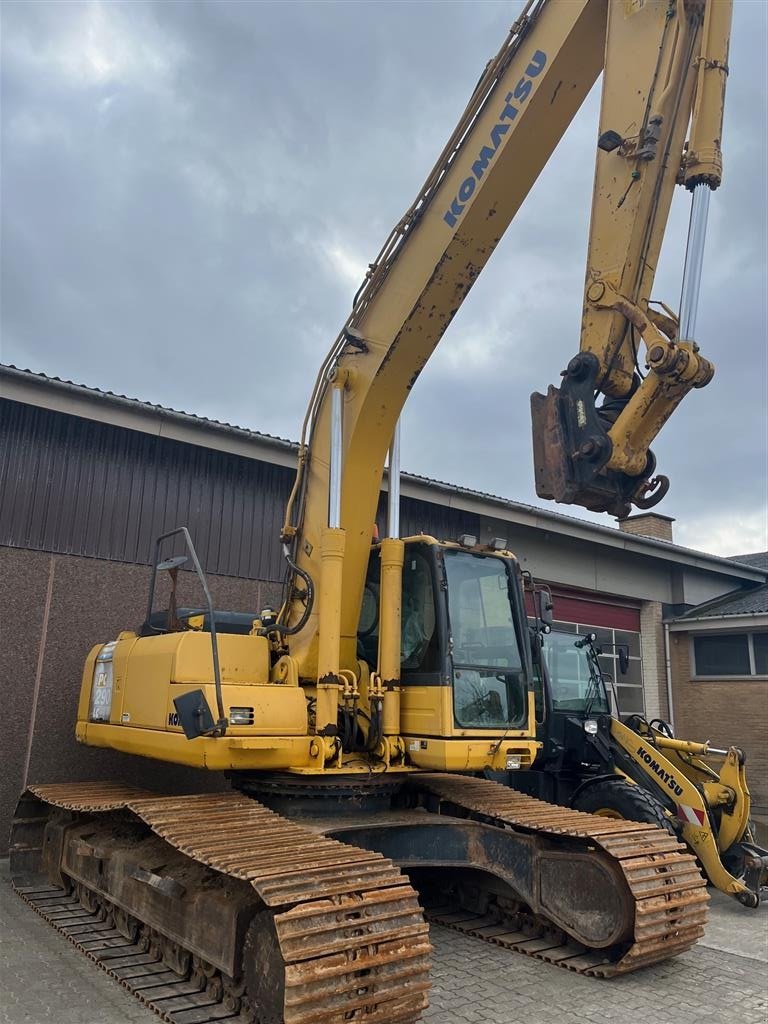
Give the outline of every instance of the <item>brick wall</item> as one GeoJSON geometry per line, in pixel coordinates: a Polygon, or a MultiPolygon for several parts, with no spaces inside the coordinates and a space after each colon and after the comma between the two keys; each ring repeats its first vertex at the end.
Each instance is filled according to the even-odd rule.
{"type": "Polygon", "coordinates": [[[620,530],[626,533],[667,541],[673,543],[673,528],[674,518],[656,513],[641,513],[618,521],[620,530]]]}
{"type": "MultiPolygon", "coordinates": [[[[121,629],[136,629],[145,615],[150,571],[148,567],[95,559],[0,547],[0,593],[4,594],[0,626],[0,702],[5,714],[3,734],[3,770],[0,774],[0,856],[6,851],[11,818],[19,792],[25,782],[80,781],[90,779],[120,779],[134,785],[188,792],[225,787],[222,776],[81,745],[75,742],[74,731],[83,662],[92,645],[113,639],[121,629]]],[[[208,576],[214,603],[220,609],[254,611],[279,600],[279,589],[274,583],[221,576],[208,576]]],[[[183,571],[179,579],[179,606],[198,606],[202,599],[193,575],[183,571]]],[[[155,608],[165,607],[167,573],[160,577],[155,608]]]]}
{"type": "Polygon", "coordinates": [[[701,741],[710,740],[717,747],[740,746],[747,754],[747,778],[755,812],[764,816],[768,813],[768,704],[768,681],[757,679],[691,681],[690,635],[685,633],[670,633],[670,643],[676,735],[681,738],[701,741]]]}
{"type": "Polygon", "coordinates": [[[662,606],[660,602],[644,602],[641,608],[640,626],[641,630],[641,650],[645,706],[647,719],[660,718],[665,719],[669,718],[666,685],[666,673],[664,649],[664,635],[662,617],[662,606]]]}

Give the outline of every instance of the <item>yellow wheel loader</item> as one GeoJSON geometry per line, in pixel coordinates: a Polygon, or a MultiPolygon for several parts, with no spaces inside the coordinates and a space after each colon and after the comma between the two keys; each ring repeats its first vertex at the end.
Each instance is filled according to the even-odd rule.
{"type": "MultiPolygon", "coordinates": [[[[631,715],[623,721],[610,711],[617,703],[614,691],[607,685],[600,666],[596,636],[555,631],[539,633],[543,647],[538,657],[537,736],[542,745],[530,772],[509,772],[506,779],[516,789],[557,803],[606,817],[656,824],[682,839],[695,856],[708,880],[717,888],[750,908],[768,899],[768,852],[756,845],[750,822],[750,795],[746,780],[744,752],[736,747],[717,749],[708,742],[694,742],[675,738],[668,724],[658,719],[649,722],[639,715],[631,715]]],[[[620,649],[618,663],[625,668],[624,651],[620,649]]]]}

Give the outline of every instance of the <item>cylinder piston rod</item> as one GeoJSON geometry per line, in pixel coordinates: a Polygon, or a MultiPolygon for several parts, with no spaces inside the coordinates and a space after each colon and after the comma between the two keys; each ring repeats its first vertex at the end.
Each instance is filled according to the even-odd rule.
{"type": "Polygon", "coordinates": [[[398,420],[394,431],[391,445],[389,451],[388,482],[388,513],[387,534],[388,538],[398,538],[400,534],[400,421],[398,420]]]}
{"type": "Polygon", "coordinates": [[[709,209],[710,187],[702,182],[694,187],[693,192],[681,296],[679,337],[679,341],[693,341],[695,336],[703,260],[709,209]]]}
{"type": "Polygon", "coordinates": [[[331,435],[329,481],[329,497],[328,526],[333,529],[338,529],[341,525],[341,481],[342,459],[342,427],[343,405],[343,386],[334,382],[331,389],[331,435]]]}

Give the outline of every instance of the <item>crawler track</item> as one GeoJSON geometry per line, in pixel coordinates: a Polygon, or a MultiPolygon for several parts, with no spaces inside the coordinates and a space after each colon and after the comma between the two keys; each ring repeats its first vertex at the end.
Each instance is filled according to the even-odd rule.
{"type": "Polygon", "coordinates": [[[203,990],[185,974],[171,970],[165,965],[160,950],[150,948],[143,938],[131,943],[113,926],[102,908],[92,913],[85,909],[77,897],[58,887],[40,885],[31,887],[17,887],[17,893],[33,908],[81,951],[142,1002],[171,1024],[207,1024],[214,1021],[228,1020],[233,1024],[249,1024],[254,1020],[250,1012],[236,1012],[224,1005],[223,1001],[203,990]]]}
{"type": "MultiPolygon", "coordinates": [[[[238,794],[165,797],[106,784],[34,786],[21,799],[14,824],[11,868],[18,893],[75,944],[169,1022],[191,1024],[232,1018],[241,1023],[334,1024],[351,1021],[363,1024],[403,1024],[417,1020],[427,1001],[430,945],[427,926],[414,891],[391,860],[312,833],[238,794]],[[163,970],[169,951],[167,939],[144,932],[133,943],[109,923],[116,910],[107,900],[95,899],[96,907],[81,906],[76,897],[46,882],[43,871],[44,827],[53,806],[87,817],[106,814],[139,818],[159,837],[198,864],[249,884],[262,902],[260,931],[246,938],[241,977],[223,979],[204,964],[183,971],[163,970]],[[258,964],[254,945],[270,950],[270,964],[258,964]],[[252,992],[264,988],[265,1006],[252,992]]],[[[171,960],[190,956],[184,950],[170,949],[171,960]]]]}
{"type": "MultiPolygon", "coordinates": [[[[14,884],[21,897],[101,967],[171,1024],[203,1024],[224,1019],[240,1024],[406,1024],[416,1021],[427,1004],[430,945],[427,925],[413,888],[389,858],[315,833],[238,793],[169,798],[106,783],[34,786],[20,800],[12,835],[11,862],[14,884]],[[248,932],[241,935],[231,975],[198,957],[192,940],[186,947],[164,922],[155,928],[99,881],[102,859],[108,864],[113,833],[129,852],[136,827],[162,846],[161,866],[169,853],[215,878],[234,881],[236,902],[247,892],[248,932]],[[64,853],[49,854],[58,834],[64,853]],[[97,865],[96,874],[88,875],[87,864],[97,865]]],[[[603,818],[550,805],[490,781],[464,776],[420,774],[407,784],[432,811],[525,835],[568,856],[572,850],[609,860],[628,915],[623,940],[604,950],[582,945],[525,904],[492,891],[487,906],[465,908],[452,900],[427,912],[431,921],[589,976],[610,977],[662,961],[691,947],[703,933],[709,898],[694,859],[672,836],[652,826],[603,818]]],[[[171,868],[157,876],[141,868],[159,890],[178,884],[171,868]]]]}
{"type": "Polygon", "coordinates": [[[601,817],[552,805],[490,781],[460,775],[419,775],[414,785],[436,797],[448,813],[459,813],[490,824],[559,839],[567,837],[591,844],[608,854],[619,866],[634,902],[634,930],[632,942],[606,951],[589,950],[524,913],[505,918],[501,915],[464,912],[454,907],[435,907],[427,914],[432,921],[587,975],[606,977],[627,973],[674,956],[690,948],[704,933],[709,900],[704,880],[694,859],[674,837],[654,826],[601,817]]]}

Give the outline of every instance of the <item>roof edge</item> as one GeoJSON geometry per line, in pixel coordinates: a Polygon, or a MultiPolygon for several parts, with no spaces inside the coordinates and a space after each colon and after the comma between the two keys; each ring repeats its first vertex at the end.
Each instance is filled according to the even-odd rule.
{"type": "MultiPolygon", "coordinates": [[[[179,441],[216,449],[251,458],[261,458],[294,469],[299,446],[296,442],[80,384],[0,363],[0,397],[179,441]]],[[[448,505],[470,511],[482,511],[478,506],[490,506],[506,513],[502,518],[514,519],[517,524],[539,530],[552,528],[563,534],[646,556],[677,562],[757,583],[768,583],[768,570],[665,541],[624,532],[615,527],[600,524],[511,499],[415,474],[402,472],[403,495],[435,502],[435,492],[446,495],[448,505]]]]}

